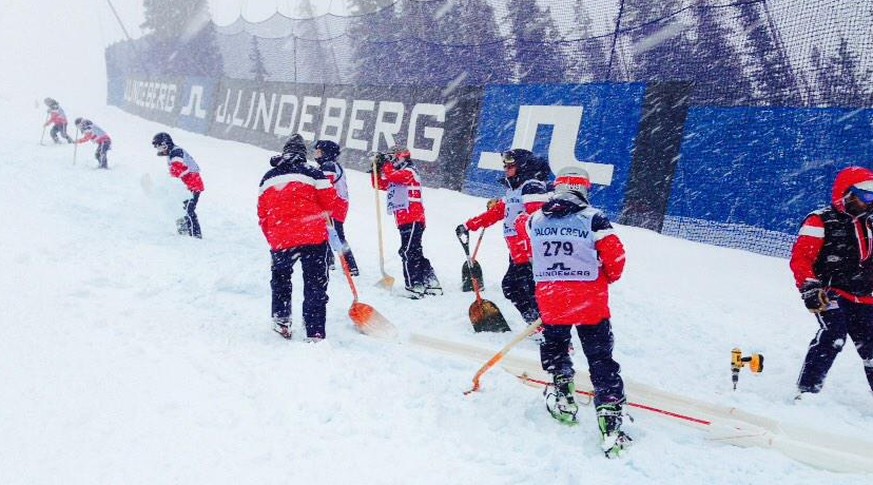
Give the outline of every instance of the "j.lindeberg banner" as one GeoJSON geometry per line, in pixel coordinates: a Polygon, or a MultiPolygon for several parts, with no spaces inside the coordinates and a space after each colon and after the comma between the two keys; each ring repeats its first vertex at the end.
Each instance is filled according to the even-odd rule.
{"type": "Polygon", "coordinates": [[[429,87],[401,86],[338,86],[250,81],[224,78],[217,82],[206,78],[154,79],[125,78],[110,80],[110,102],[144,118],[219,138],[238,141],[278,151],[291,133],[299,133],[307,140],[326,139],[335,141],[344,148],[341,160],[351,167],[366,170],[370,151],[383,151],[396,144],[405,145],[410,149],[427,185],[460,190],[463,183],[464,168],[470,158],[482,92],[480,88],[464,87],[450,91],[429,87]]]}

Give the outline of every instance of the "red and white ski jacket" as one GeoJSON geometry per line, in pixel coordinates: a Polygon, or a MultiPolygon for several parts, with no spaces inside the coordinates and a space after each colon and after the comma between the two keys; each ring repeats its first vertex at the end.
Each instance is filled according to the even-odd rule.
{"type": "Polygon", "coordinates": [[[349,208],[349,197],[344,168],[338,163],[334,161],[326,161],[321,164],[321,169],[333,186],[336,191],[338,197],[332,217],[341,223],[345,223],[349,208]]]}
{"type": "MultiPolygon", "coordinates": [[[[585,206],[567,217],[572,218],[581,213],[579,231],[556,231],[545,240],[540,236],[532,238],[532,250],[543,254],[533,255],[532,262],[536,285],[535,296],[544,323],[550,325],[597,325],[610,316],[608,285],[618,280],[622,275],[625,263],[624,247],[607,218],[600,210],[585,206]],[[550,264],[557,261],[553,266],[562,269],[573,268],[573,259],[561,261],[561,255],[579,254],[586,250],[590,256],[587,261],[576,263],[581,269],[596,272],[596,278],[590,281],[570,276],[563,279],[549,275],[550,264]],[[575,239],[561,234],[585,235],[575,239]],[[579,239],[589,246],[580,248],[579,239]],[[564,242],[577,246],[568,249],[564,242]],[[551,259],[537,256],[553,257],[551,259]],[[544,268],[543,261],[548,263],[544,268]]],[[[545,218],[543,211],[550,207],[548,202],[545,207],[531,215],[523,214],[516,220],[516,228],[530,237],[533,233],[532,222],[545,218]]]]}
{"type": "Polygon", "coordinates": [[[257,209],[260,227],[273,251],[281,251],[301,246],[322,244],[328,241],[327,218],[334,212],[337,196],[335,190],[322,171],[303,162],[284,162],[267,172],[261,182],[257,209]]]}
{"type": "Polygon", "coordinates": [[[383,166],[378,181],[378,188],[387,192],[387,211],[394,214],[397,227],[414,223],[425,224],[425,213],[422,201],[422,193],[420,177],[414,167],[410,165],[398,169],[389,163],[383,166]]]}
{"type": "Polygon", "coordinates": [[[59,107],[57,109],[48,109],[49,116],[49,120],[43,126],[56,125],[66,125],[68,122],[63,109],[59,107]]]}
{"type": "Polygon", "coordinates": [[[791,253],[790,265],[797,287],[801,288],[807,281],[820,281],[826,289],[856,303],[873,304],[873,224],[867,215],[854,217],[846,212],[844,197],[854,184],[873,181],[873,171],[858,167],[848,167],[837,175],[833,188],[831,205],[809,214],[804,221],[791,253]]]}
{"type": "Polygon", "coordinates": [[[169,151],[168,158],[168,166],[170,175],[175,178],[180,178],[189,190],[194,193],[199,193],[205,190],[204,184],[201,177],[199,166],[190,154],[180,147],[176,146],[169,151]]]}
{"type": "Polygon", "coordinates": [[[503,232],[512,262],[518,265],[530,263],[530,243],[525,233],[521,233],[516,230],[515,219],[523,213],[530,214],[540,209],[548,199],[548,191],[547,184],[538,180],[528,180],[519,187],[515,189],[508,188],[504,197],[485,212],[466,221],[465,225],[468,230],[475,231],[492,225],[503,220],[503,232]]]}
{"type": "Polygon", "coordinates": [[[76,140],[76,143],[84,143],[88,141],[91,141],[97,144],[101,144],[111,142],[111,138],[109,136],[106,132],[96,125],[92,123],[89,127],[82,132],[83,135],[82,139],[76,140]]]}

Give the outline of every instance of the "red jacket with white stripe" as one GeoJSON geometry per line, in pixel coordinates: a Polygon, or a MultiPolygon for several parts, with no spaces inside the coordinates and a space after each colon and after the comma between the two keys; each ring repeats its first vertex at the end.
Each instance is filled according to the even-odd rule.
{"type": "Polygon", "coordinates": [[[529,180],[516,189],[508,188],[504,197],[485,212],[467,221],[465,225],[468,230],[475,231],[502,221],[503,225],[504,236],[512,262],[517,265],[530,263],[530,253],[529,240],[524,233],[519,233],[515,227],[515,219],[523,213],[530,214],[540,209],[548,199],[548,189],[546,183],[538,180],[529,180]],[[511,206],[514,210],[508,210],[511,206]]]}
{"type": "Polygon", "coordinates": [[[88,141],[92,141],[97,144],[101,144],[111,142],[109,135],[104,130],[92,123],[90,126],[82,131],[83,137],[75,142],[78,143],[84,143],[88,141]]]}
{"type": "Polygon", "coordinates": [[[808,215],[804,221],[792,250],[790,265],[797,287],[801,288],[807,281],[820,281],[827,290],[857,303],[873,304],[873,236],[873,225],[867,215],[853,216],[846,212],[845,197],[850,187],[858,183],[873,181],[873,171],[858,167],[851,167],[841,171],[836,178],[832,192],[832,204],[808,215]]]}
{"type": "Polygon", "coordinates": [[[180,147],[175,146],[169,151],[168,158],[168,164],[170,175],[176,178],[180,178],[189,190],[194,193],[199,193],[205,190],[204,184],[201,177],[199,166],[190,154],[180,147]]]}
{"type": "MultiPolygon", "coordinates": [[[[587,217],[591,219],[592,238],[599,262],[598,277],[592,281],[538,281],[536,285],[535,296],[544,323],[550,325],[596,325],[610,317],[608,285],[616,281],[621,277],[625,264],[625,253],[623,245],[606,216],[601,211],[589,207],[570,210],[584,210],[587,217]]],[[[532,215],[523,214],[515,221],[518,232],[530,235],[530,220],[550,208],[552,202],[548,202],[545,207],[532,215]]],[[[534,260],[534,274],[538,272],[537,264],[534,260]]],[[[532,249],[549,251],[550,247],[532,249]]]]}
{"type": "Polygon", "coordinates": [[[341,223],[345,223],[349,208],[349,199],[348,188],[344,169],[340,164],[335,161],[326,161],[321,164],[321,169],[333,186],[336,191],[338,196],[332,218],[341,223]]]}
{"type": "Polygon", "coordinates": [[[386,163],[382,169],[378,181],[378,188],[389,192],[393,191],[401,191],[406,193],[409,201],[408,208],[395,210],[394,214],[397,227],[413,223],[425,224],[425,213],[422,198],[421,181],[417,172],[413,166],[408,164],[400,169],[395,168],[392,164],[386,163]]]}
{"type": "Polygon", "coordinates": [[[63,109],[59,107],[54,109],[49,109],[48,112],[50,117],[48,121],[43,126],[56,125],[66,125],[68,122],[63,109]]]}
{"type": "Polygon", "coordinates": [[[258,203],[259,224],[272,250],[281,251],[301,246],[322,244],[328,241],[327,219],[334,211],[337,197],[336,192],[322,171],[307,164],[303,161],[297,162],[286,161],[267,172],[261,182],[258,203]]]}

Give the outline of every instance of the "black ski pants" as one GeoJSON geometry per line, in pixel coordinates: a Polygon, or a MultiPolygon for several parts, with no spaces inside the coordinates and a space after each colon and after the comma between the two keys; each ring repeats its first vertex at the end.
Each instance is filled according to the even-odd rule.
{"type": "Polygon", "coordinates": [[[322,338],[326,336],[325,330],[328,278],[328,256],[330,252],[329,244],[325,242],[317,245],[307,245],[281,251],[271,251],[272,259],[271,273],[272,305],[272,316],[274,320],[287,324],[291,324],[292,306],[292,284],[293,266],[300,260],[303,273],[303,321],[309,338],[322,338]]]}
{"type": "Polygon", "coordinates": [[[542,368],[549,373],[572,378],[575,374],[572,360],[569,354],[569,347],[572,336],[571,330],[575,328],[581,341],[581,346],[588,363],[590,377],[595,391],[594,402],[595,406],[613,403],[623,403],[625,399],[623,380],[620,375],[620,366],[612,357],[614,338],[609,320],[605,319],[597,325],[543,325],[544,341],[540,347],[540,352],[542,368]]]}
{"type": "Polygon", "coordinates": [[[504,296],[509,299],[520,313],[525,321],[530,324],[539,318],[540,314],[535,297],[535,283],[533,277],[532,266],[530,263],[524,264],[514,264],[511,259],[506,273],[502,281],[502,288],[504,296]]]}
{"type": "Polygon", "coordinates": [[[851,338],[858,353],[862,360],[863,366],[869,386],[873,391],[873,305],[858,304],[831,294],[832,301],[836,303],[836,308],[829,309],[816,315],[820,327],[810,343],[798,380],[798,389],[802,392],[819,392],[833,363],[847,341],[847,336],[851,338]]]}

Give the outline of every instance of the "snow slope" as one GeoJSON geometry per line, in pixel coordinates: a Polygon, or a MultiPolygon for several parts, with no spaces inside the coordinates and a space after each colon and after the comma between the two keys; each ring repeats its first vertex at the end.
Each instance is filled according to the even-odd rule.
{"type": "MultiPolygon", "coordinates": [[[[466,315],[473,296],[459,291],[462,253],[452,233],[456,224],[484,209],[484,200],[443,190],[425,189],[429,220],[424,247],[448,291],[444,297],[410,302],[372,287],[379,276],[373,198],[364,173],[349,173],[352,207],[347,232],[360,264],[362,300],[375,306],[401,329],[400,343],[380,341],[355,333],[346,314],[352,295],[339,273],[329,285],[328,340],[318,344],[281,340],[269,329],[269,257],[255,214],[257,186],[271,152],[172,129],[168,131],[200,162],[207,188],[199,207],[205,240],[195,241],[173,234],[184,192],[179,182],[169,178],[149,143],[153,133],[168,128],[102,105],[105,89],[99,66],[104,38],[92,23],[93,10],[74,8],[52,15],[18,1],[3,16],[0,41],[21,49],[4,49],[2,61],[22,70],[0,80],[0,429],[0,484],[186,483],[676,483],[871,483],[872,475],[838,474],[810,468],[773,451],[717,444],[698,431],[640,412],[627,428],[637,443],[625,459],[610,462],[600,455],[593,408],[583,407],[578,428],[563,427],[547,416],[540,393],[498,369],[485,376],[483,393],[462,396],[481,363],[439,354],[408,343],[412,332],[498,350],[511,336],[473,334],[466,315]],[[94,170],[93,145],[79,146],[74,165],[72,146],[39,146],[43,96],[56,96],[72,117],[86,115],[113,135],[109,172],[94,170]],[[54,79],[43,70],[57,56],[55,35],[75,46],[54,79]],[[70,65],[93,67],[85,75],[70,65]]],[[[612,289],[616,351],[625,378],[670,392],[854,438],[867,438],[873,428],[873,402],[856,353],[849,347],[840,355],[820,396],[795,404],[793,386],[807,345],[817,328],[795,292],[786,261],[670,238],[637,228],[617,227],[629,253],[626,274],[612,289]],[[733,346],[766,355],[765,371],[757,377],[743,371],[737,392],[730,389],[729,352],[733,346]]],[[[485,272],[486,292],[519,331],[521,319],[499,292],[507,254],[497,229],[487,231],[480,259],[485,272]]],[[[386,229],[388,273],[401,278],[396,230],[386,229]]],[[[536,345],[524,341],[511,355],[536,359],[536,345]]],[[[586,368],[580,352],[576,368],[586,368]]]]}

